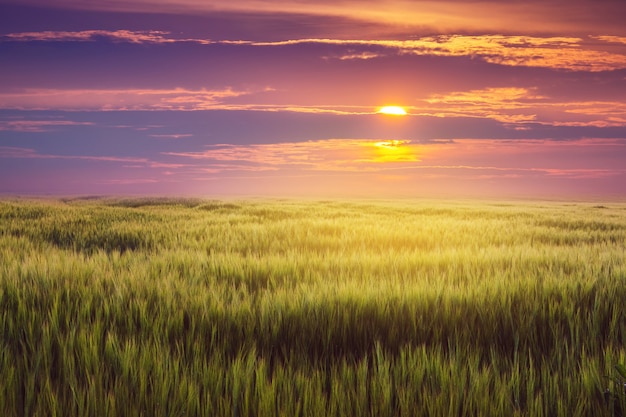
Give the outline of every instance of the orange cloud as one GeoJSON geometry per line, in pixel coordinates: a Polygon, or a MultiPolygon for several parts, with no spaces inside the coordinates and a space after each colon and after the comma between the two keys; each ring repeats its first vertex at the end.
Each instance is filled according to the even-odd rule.
{"type": "Polygon", "coordinates": [[[626,46],[626,37],[614,36],[605,35],[603,36],[591,36],[593,39],[597,39],[606,42],[612,43],[625,44],[626,46]]]}
{"type": "MultiPolygon", "coordinates": [[[[442,35],[418,38],[414,40],[351,40],[329,39],[301,39],[271,42],[245,42],[252,45],[263,46],[275,46],[312,43],[366,47],[370,46],[383,47],[405,54],[444,56],[468,56],[480,58],[488,62],[501,65],[539,67],[595,72],[626,68],[626,51],[609,52],[594,45],[586,44],[582,38],[574,37],[552,37],[489,35],[470,36],[466,35],[442,35]]],[[[348,53],[337,57],[341,59],[345,57],[349,59],[363,55],[370,57],[380,56],[381,52],[348,53]]],[[[595,38],[607,42],[614,42],[623,38],[606,36],[595,38]]]]}
{"type": "MultiPolygon", "coordinates": [[[[323,44],[365,48],[370,47],[385,48],[403,54],[443,56],[472,56],[498,65],[540,67],[594,72],[613,70],[626,68],[626,51],[616,45],[626,45],[626,38],[615,36],[590,36],[609,45],[598,45],[578,37],[572,37],[505,35],[449,35],[429,36],[411,40],[389,40],[321,39],[316,38],[261,42],[238,40],[227,40],[215,41],[199,38],[176,38],[168,31],[141,31],[119,30],[115,31],[95,30],[86,31],[50,31],[15,33],[4,35],[5,39],[16,41],[92,41],[102,37],[118,42],[143,43],[160,43],[191,42],[205,44],[249,45],[267,47],[303,44],[323,44]],[[615,51],[610,53],[606,48],[613,44],[615,51]]],[[[357,50],[349,49],[344,52],[326,56],[326,59],[350,60],[355,59],[369,59],[385,56],[381,51],[357,50]]]]}
{"type": "Polygon", "coordinates": [[[430,115],[440,117],[472,117],[491,118],[506,123],[516,123],[536,120],[536,115],[530,112],[533,106],[531,101],[544,100],[545,97],[540,96],[525,88],[509,87],[511,88],[489,88],[481,90],[473,90],[465,92],[454,92],[443,95],[434,95],[424,100],[428,105],[418,110],[422,115],[430,115]]]}
{"type": "MultiPolygon", "coordinates": [[[[478,56],[488,62],[502,65],[556,68],[572,70],[593,71],[602,71],[626,68],[626,56],[622,53],[613,53],[593,49],[584,44],[582,39],[570,37],[547,37],[488,35],[484,36],[439,36],[427,38],[423,38],[418,41],[428,54],[458,56],[478,56]]],[[[422,50],[417,49],[414,53],[423,54],[422,50]]]]}
{"type": "Polygon", "coordinates": [[[439,117],[466,117],[487,118],[510,124],[538,123],[559,126],[593,126],[597,127],[626,126],[626,104],[621,102],[603,101],[575,102],[560,102],[546,96],[537,93],[536,89],[510,87],[506,88],[491,88],[444,94],[433,95],[423,100],[424,104],[412,107],[412,113],[423,115],[439,117]]]}
{"type": "MultiPolygon", "coordinates": [[[[376,108],[372,106],[343,105],[255,104],[234,104],[229,101],[235,98],[255,95],[255,91],[239,91],[228,88],[220,90],[194,90],[178,88],[172,89],[87,90],[30,89],[8,93],[0,93],[0,108],[31,110],[59,109],[65,110],[232,110],[347,115],[358,115],[375,114],[376,108]]],[[[557,126],[590,126],[599,127],[626,126],[626,104],[618,101],[558,101],[553,98],[540,94],[537,88],[499,87],[465,91],[455,91],[445,94],[436,94],[416,100],[415,104],[407,107],[411,115],[441,117],[465,117],[493,119],[517,129],[524,129],[524,124],[535,123],[557,126]]],[[[91,123],[59,120],[10,120],[0,122],[0,130],[8,130],[30,132],[43,132],[63,126],[86,125],[91,123]]],[[[153,135],[153,137],[170,138],[184,138],[185,134],[153,135]]],[[[259,92],[272,91],[267,88],[259,92]]]]}

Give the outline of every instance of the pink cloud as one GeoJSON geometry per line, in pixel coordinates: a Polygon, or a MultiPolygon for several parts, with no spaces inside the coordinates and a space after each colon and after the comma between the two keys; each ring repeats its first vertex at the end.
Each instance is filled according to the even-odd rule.
{"type": "Polygon", "coordinates": [[[193,137],[193,134],[150,134],[149,136],[151,137],[163,139],[178,139],[190,137],[193,137]]]}
{"type": "MultiPolygon", "coordinates": [[[[231,104],[232,99],[246,100],[257,92],[252,91],[239,91],[228,88],[217,90],[192,90],[179,88],[173,89],[83,90],[37,89],[26,89],[22,91],[0,93],[0,108],[39,110],[51,109],[63,110],[224,110],[307,113],[316,114],[355,115],[375,114],[377,107],[369,105],[308,105],[271,103],[273,96],[264,96],[270,103],[231,104]]],[[[493,119],[516,129],[523,129],[525,123],[537,123],[556,126],[590,126],[599,127],[626,126],[626,104],[618,101],[561,101],[539,93],[537,88],[499,87],[431,95],[423,98],[417,98],[412,106],[405,106],[411,115],[442,117],[468,117],[493,119]]],[[[85,125],[89,123],[56,120],[46,121],[39,120],[31,121],[0,121],[0,130],[40,132],[62,126],[85,125]]],[[[152,134],[153,138],[185,139],[189,134],[152,134]]],[[[272,91],[266,88],[258,92],[272,91]]]]}
{"type": "Polygon", "coordinates": [[[545,95],[538,94],[536,89],[513,87],[483,89],[432,95],[411,108],[412,113],[428,116],[443,117],[472,117],[493,119],[506,124],[515,124],[518,129],[527,122],[558,126],[592,126],[597,127],[626,126],[626,104],[618,101],[561,102],[545,95]]]}
{"type": "MultiPolygon", "coordinates": [[[[486,173],[476,175],[472,175],[472,178],[521,178],[535,174],[543,176],[550,176],[574,179],[596,179],[620,176],[626,173],[626,169],[568,169],[546,168],[530,168],[508,167],[486,166],[443,165],[423,165],[400,169],[415,169],[433,171],[482,171],[486,173]],[[489,175],[485,172],[494,172],[489,175]]],[[[443,177],[449,178],[458,177],[458,174],[437,174],[443,177]]],[[[464,178],[467,175],[463,174],[464,178]]]]}
{"type": "Polygon", "coordinates": [[[80,122],[65,120],[9,120],[7,121],[0,121],[0,131],[34,132],[44,132],[54,130],[55,127],[68,126],[77,126],[94,125],[90,122],[80,122]]]}
{"type": "Polygon", "coordinates": [[[145,158],[113,156],[68,155],[48,154],[39,153],[35,150],[30,148],[12,147],[0,146],[0,158],[42,159],[54,159],[77,160],[108,162],[116,162],[128,164],[137,164],[134,166],[156,168],[181,168],[187,166],[186,164],[167,163],[155,161],[145,158]]]}
{"type": "Polygon", "coordinates": [[[572,178],[594,178],[625,175],[626,169],[623,165],[623,160],[626,156],[626,139],[588,139],[568,141],[540,140],[484,140],[458,139],[453,144],[432,145],[432,151],[424,155],[424,166],[433,166],[450,169],[504,171],[521,173],[527,175],[558,176],[572,178]],[[434,165],[433,162],[442,162],[434,165]]]}
{"type": "Polygon", "coordinates": [[[383,164],[402,164],[418,162],[419,158],[412,144],[408,141],[397,140],[379,141],[351,139],[330,139],[313,141],[271,144],[231,145],[224,144],[211,146],[209,150],[201,152],[186,152],[182,153],[170,152],[164,154],[169,155],[211,162],[211,170],[235,170],[242,167],[246,170],[273,170],[289,167],[296,167],[303,170],[324,171],[377,171],[386,169],[383,164]]]}
{"type": "Polygon", "coordinates": [[[159,179],[141,178],[125,178],[123,179],[115,179],[101,180],[95,181],[96,184],[109,185],[126,185],[147,184],[152,184],[161,182],[163,181],[159,179]]]}
{"type": "Polygon", "coordinates": [[[251,93],[246,91],[236,91],[230,88],[226,88],[219,90],[208,90],[204,89],[194,90],[180,88],[172,89],[113,89],[109,90],[101,89],[36,89],[32,88],[16,92],[6,92],[0,93],[0,108],[36,110],[54,109],[71,110],[200,110],[213,108],[223,100],[251,93]]]}
{"type": "Polygon", "coordinates": [[[457,140],[453,142],[435,142],[424,144],[396,140],[382,141],[335,139],[295,143],[248,145],[216,145],[203,152],[171,153],[166,155],[206,162],[209,166],[202,171],[218,176],[235,171],[275,171],[281,173],[315,175],[322,172],[345,173],[372,173],[395,172],[399,175],[420,178],[425,175],[464,179],[469,175],[473,178],[497,177],[503,180],[509,178],[527,178],[598,179],[623,176],[626,172],[619,159],[606,166],[597,166],[598,161],[617,155],[626,156],[626,141],[618,139],[591,139],[575,141],[524,140],[457,140]],[[596,154],[594,158],[585,158],[592,153],[596,154]]]}
{"type": "MultiPolygon", "coordinates": [[[[179,193],[183,188],[195,193],[218,192],[263,195],[269,193],[296,195],[300,192],[306,195],[418,195],[528,195],[559,196],[596,193],[623,193],[626,182],[626,169],[623,163],[626,157],[626,139],[588,139],[571,141],[535,140],[479,140],[463,139],[418,143],[392,139],[382,141],[337,139],[293,143],[210,146],[205,151],[166,153],[169,162],[141,158],[106,156],[70,156],[41,154],[30,148],[0,147],[0,158],[60,159],[71,170],[72,160],[116,163],[134,171],[103,169],[94,164],[90,171],[84,171],[76,181],[86,185],[150,185],[150,191],[167,190],[179,193]],[[158,176],[142,169],[161,168],[158,176]]],[[[30,164],[36,171],[37,164],[30,164]]]]}

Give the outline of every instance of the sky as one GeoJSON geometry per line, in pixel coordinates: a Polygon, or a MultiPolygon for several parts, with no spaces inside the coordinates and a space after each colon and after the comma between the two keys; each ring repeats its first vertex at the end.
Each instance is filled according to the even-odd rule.
{"type": "Polygon", "coordinates": [[[620,0],[440,0],[290,0],[0,0],[0,195],[158,195],[338,197],[464,197],[578,199],[626,199],[626,1],[620,0]],[[394,105],[407,110],[404,116],[379,113],[381,107],[394,105]]]}

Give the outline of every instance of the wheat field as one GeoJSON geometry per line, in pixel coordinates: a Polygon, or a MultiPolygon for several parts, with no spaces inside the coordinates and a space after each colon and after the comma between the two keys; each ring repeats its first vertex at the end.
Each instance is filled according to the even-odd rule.
{"type": "Polygon", "coordinates": [[[234,416],[614,416],[626,409],[617,366],[626,362],[626,204],[609,203],[329,200],[219,200],[154,198],[6,199],[0,202],[0,416],[234,416]]]}

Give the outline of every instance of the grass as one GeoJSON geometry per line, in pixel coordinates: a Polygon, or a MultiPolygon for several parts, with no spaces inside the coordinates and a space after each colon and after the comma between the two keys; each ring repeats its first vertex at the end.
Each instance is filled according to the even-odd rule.
{"type": "Polygon", "coordinates": [[[622,394],[607,402],[604,389],[619,394],[619,384],[607,377],[626,359],[626,205],[604,204],[344,201],[214,201],[195,199],[91,199],[42,201],[6,200],[0,202],[0,414],[6,416],[613,416],[626,410],[622,394]]]}

